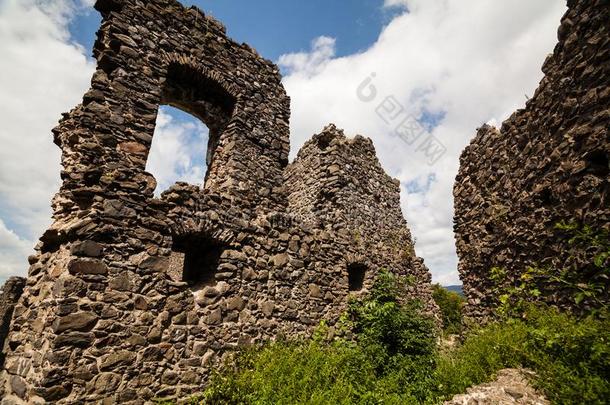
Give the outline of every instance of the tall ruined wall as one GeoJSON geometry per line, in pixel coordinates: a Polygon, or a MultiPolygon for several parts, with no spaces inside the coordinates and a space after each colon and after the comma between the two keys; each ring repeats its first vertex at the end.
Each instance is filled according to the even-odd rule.
{"type": "MultiPolygon", "coordinates": [[[[4,363],[4,351],[3,349],[5,340],[9,332],[11,321],[15,306],[23,291],[26,281],[23,277],[10,277],[5,283],[0,291],[0,350],[3,350],[0,354],[0,368],[4,363]]],[[[0,396],[2,391],[0,386],[0,396]]]]}
{"type": "MultiPolygon", "coordinates": [[[[575,290],[549,279],[549,275],[560,276],[563,269],[587,282],[598,282],[603,290],[596,294],[601,301],[608,301],[608,281],[593,278],[596,269],[591,265],[595,250],[569,243],[569,234],[556,228],[556,224],[563,221],[586,225],[599,231],[610,228],[609,174],[610,136],[610,2],[603,0],[568,1],[569,9],[563,17],[558,32],[559,42],[542,67],[545,76],[524,109],[519,110],[503,123],[500,130],[486,125],[479,129],[476,136],[461,156],[459,172],[454,189],[455,205],[455,228],[460,273],[468,302],[467,315],[478,319],[488,317],[498,303],[499,295],[507,291],[508,287],[522,284],[521,277],[529,266],[548,271],[547,276],[533,277],[541,293],[540,299],[566,307],[574,307],[575,290]],[[506,272],[504,279],[494,281],[490,271],[494,267],[506,272]]],[[[585,298],[579,307],[588,308],[598,305],[593,298],[585,298]]]]}
{"type": "MultiPolygon", "coordinates": [[[[98,66],[81,104],[65,115],[54,132],[56,144],[62,149],[62,187],[53,200],[54,223],[43,235],[29,269],[27,285],[15,308],[5,349],[6,359],[0,382],[5,392],[4,403],[81,402],[142,403],[153,398],[182,397],[202,389],[213,366],[238,345],[257,343],[281,335],[308,335],[322,319],[333,319],[344,309],[350,289],[348,263],[367,260],[365,289],[379,267],[414,275],[420,296],[429,299],[428,275],[420,260],[411,255],[398,264],[402,250],[411,254],[410,235],[399,213],[397,187],[382,176],[370,144],[365,148],[366,159],[352,149],[354,161],[376,169],[371,173],[390,194],[380,196],[379,210],[394,205],[387,218],[398,233],[397,245],[383,246],[378,235],[364,234],[359,243],[343,234],[344,221],[334,225],[327,221],[340,221],[340,208],[321,217],[324,226],[312,226],[309,220],[300,218],[300,204],[288,204],[291,168],[287,170],[289,146],[289,104],[277,67],[244,44],[240,45],[227,38],[223,25],[194,8],[186,9],[174,0],[97,0],[96,8],[104,18],[93,50],[98,66]],[[202,186],[178,183],[155,199],[156,179],[145,171],[159,105],[171,104],[201,119],[211,130],[207,153],[208,170],[202,186]],[[382,253],[396,248],[394,256],[384,263],[382,253]]],[[[349,188],[349,192],[364,193],[349,204],[365,204],[372,186],[349,188]]],[[[303,177],[325,170],[308,166],[300,171],[303,177]]]]}
{"type": "Polygon", "coordinates": [[[275,335],[278,325],[270,300],[281,287],[273,285],[274,273],[284,274],[284,262],[272,262],[270,256],[282,251],[282,241],[272,238],[264,217],[285,209],[285,195],[278,189],[287,163],[289,106],[277,67],[256,54],[252,49],[229,40],[222,25],[194,8],[186,9],[175,1],[98,0],[96,7],[104,16],[94,49],[98,67],[82,103],[66,115],[54,131],[56,144],[62,149],[62,187],[53,202],[54,223],[44,235],[29,271],[27,287],[17,306],[10,332],[3,380],[8,400],[65,402],[106,400],[124,402],[184,394],[200,388],[218,351],[275,335]],[[209,167],[204,187],[180,186],[154,199],[155,178],[144,170],[153,135],[158,108],[162,104],[171,104],[197,116],[210,128],[209,167]],[[178,260],[179,275],[171,271],[178,260]]]}
{"type": "MultiPolygon", "coordinates": [[[[329,261],[334,266],[327,269],[330,278],[345,280],[346,274],[349,282],[350,272],[364,274],[351,274],[355,282],[358,275],[363,275],[363,283],[358,282],[350,288],[356,291],[364,290],[371,286],[377,273],[384,269],[413,278],[408,296],[420,299],[426,305],[429,312],[434,314],[438,312],[431,296],[430,275],[422,260],[415,255],[413,241],[400,207],[400,183],[388,176],[379,163],[372,141],[359,135],[352,139],[347,139],[343,132],[331,124],[304,145],[294,162],[287,169],[286,186],[289,190],[289,213],[309,227],[330,235],[334,245],[332,251],[338,256],[329,261]]],[[[337,291],[346,291],[344,286],[337,291]]]]}

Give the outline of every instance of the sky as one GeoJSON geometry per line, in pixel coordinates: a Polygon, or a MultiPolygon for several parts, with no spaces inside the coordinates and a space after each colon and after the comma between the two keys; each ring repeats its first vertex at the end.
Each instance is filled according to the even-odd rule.
{"type": "MultiPolygon", "coordinates": [[[[185,5],[194,5],[224,22],[229,35],[238,42],[246,42],[281,67],[284,85],[292,101],[291,132],[291,157],[315,133],[332,121],[350,136],[359,134],[372,138],[384,170],[401,182],[401,207],[416,241],[416,251],[430,269],[434,281],[446,285],[459,283],[452,225],[453,207],[452,190],[461,152],[474,136],[477,128],[486,122],[498,126],[517,108],[522,108],[542,78],[541,65],[556,43],[556,31],[566,3],[556,0],[513,0],[501,3],[484,0],[218,0],[183,1],[185,5]]],[[[0,0],[0,113],[0,281],[12,275],[26,275],[28,258],[39,236],[51,223],[50,200],[59,188],[60,151],[52,142],[51,130],[62,115],[81,101],[96,65],[90,54],[101,17],[92,7],[93,0],[0,0]]],[[[147,168],[158,180],[157,194],[178,180],[199,184],[204,177],[207,127],[187,114],[165,106],[160,111],[147,168]]]]}

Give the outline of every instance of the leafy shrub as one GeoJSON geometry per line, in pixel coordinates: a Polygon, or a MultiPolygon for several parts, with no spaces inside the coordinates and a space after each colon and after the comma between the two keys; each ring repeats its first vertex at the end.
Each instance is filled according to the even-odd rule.
{"type": "Polygon", "coordinates": [[[462,327],[462,308],[464,304],[464,299],[460,294],[450,291],[438,284],[433,284],[433,298],[440,309],[443,323],[443,332],[448,335],[461,333],[462,327]]]}
{"type": "Polygon", "coordinates": [[[384,373],[394,360],[407,356],[418,358],[428,358],[435,354],[435,345],[434,326],[431,320],[421,315],[421,305],[416,300],[401,304],[398,300],[398,295],[402,288],[401,279],[388,272],[382,272],[377,279],[369,297],[364,300],[352,300],[349,305],[348,314],[350,318],[352,329],[360,346],[374,358],[376,363],[376,368],[380,373],[384,373]]]}
{"type": "Polygon", "coordinates": [[[522,319],[508,319],[472,332],[461,346],[449,353],[443,353],[438,362],[437,375],[440,396],[448,397],[456,393],[463,392],[466,387],[486,381],[495,371],[509,367],[526,367],[535,371],[539,376],[533,383],[540,388],[553,403],[566,404],[581,403],[594,404],[603,404],[610,396],[610,321],[607,316],[598,317],[591,315],[585,318],[577,318],[552,308],[528,306],[522,319]]]}
{"type": "Polygon", "coordinates": [[[272,343],[261,349],[245,351],[238,355],[235,365],[214,377],[208,389],[200,399],[207,404],[347,404],[362,403],[412,404],[420,403],[432,394],[436,351],[433,321],[422,316],[417,302],[401,304],[398,299],[403,287],[404,280],[387,272],[381,272],[368,298],[361,301],[351,301],[345,321],[355,334],[355,342],[341,339],[329,343],[323,340],[324,333],[316,333],[313,339],[308,341],[272,343]]]}
{"type": "Polygon", "coordinates": [[[548,398],[557,403],[573,403],[604,404],[610,397],[610,319],[607,312],[595,314],[584,318],[576,318],[556,310],[533,308],[528,312],[529,318],[524,322],[527,326],[527,337],[524,343],[525,358],[524,365],[537,371],[539,376],[536,384],[547,393],[548,398]]]}
{"type": "Polygon", "coordinates": [[[355,334],[353,340],[337,339],[328,343],[323,325],[311,340],[271,343],[261,348],[244,349],[223,370],[213,376],[209,388],[193,403],[216,404],[401,404],[438,403],[464,391],[467,387],[491,380],[498,370],[509,367],[526,367],[536,371],[538,378],[533,382],[553,403],[564,404],[582,403],[603,405],[610,396],[610,321],[607,311],[581,319],[548,307],[525,306],[521,317],[506,319],[469,332],[464,342],[454,349],[440,352],[435,347],[432,323],[420,314],[416,303],[400,303],[401,280],[387,273],[381,275],[369,297],[360,302],[351,301],[346,318],[355,334]]]}
{"type": "Polygon", "coordinates": [[[234,368],[214,376],[210,386],[201,399],[208,404],[316,404],[329,403],[346,404],[355,402],[365,396],[372,396],[375,388],[373,384],[375,373],[367,357],[353,345],[335,343],[331,344],[313,340],[308,342],[291,343],[287,342],[273,343],[256,352],[251,350],[238,354],[234,368]]]}
{"type": "Polygon", "coordinates": [[[522,359],[515,355],[516,348],[524,341],[525,325],[521,323],[506,322],[490,324],[486,328],[471,332],[461,346],[449,351],[444,351],[440,357],[437,365],[436,376],[439,397],[449,398],[453,395],[464,392],[467,387],[489,381],[495,372],[503,368],[520,366],[522,359]]]}
{"type": "Polygon", "coordinates": [[[592,306],[604,310],[608,310],[608,305],[610,278],[610,231],[606,229],[595,229],[586,224],[580,225],[575,222],[560,222],[555,225],[556,229],[568,236],[568,243],[570,247],[571,257],[585,255],[592,259],[590,263],[583,267],[571,265],[561,271],[560,275],[553,278],[552,281],[560,283],[566,288],[570,289],[575,305],[588,309],[592,306]]]}
{"type": "Polygon", "coordinates": [[[428,393],[430,380],[429,376],[433,374],[436,358],[436,342],[433,321],[421,314],[421,305],[419,301],[400,302],[398,298],[404,290],[406,279],[384,271],[379,274],[370,294],[365,300],[351,300],[347,313],[351,321],[351,329],[355,334],[358,347],[366,356],[376,372],[376,376],[384,378],[384,383],[390,381],[405,386],[404,392],[422,401],[428,393]]]}
{"type": "Polygon", "coordinates": [[[558,269],[550,266],[542,267],[535,265],[525,268],[518,278],[512,279],[506,269],[495,267],[490,270],[489,278],[494,282],[493,295],[498,298],[498,313],[504,316],[519,316],[531,302],[557,303],[558,298],[569,299],[572,309],[582,314],[595,313],[607,313],[610,294],[610,232],[604,229],[594,229],[588,225],[581,225],[575,222],[559,222],[554,227],[566,241],[568,257],[564,267],[558,269]],[[556,293],[561,289],[561,295],[556,293]]]}

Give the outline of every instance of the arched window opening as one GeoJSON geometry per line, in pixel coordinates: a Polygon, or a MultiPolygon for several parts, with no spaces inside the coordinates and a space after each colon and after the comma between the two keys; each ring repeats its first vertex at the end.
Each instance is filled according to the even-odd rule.
{"type": "Polygon", "coordinates": [[[157,181],[156,196],[177,182],[181,181],[193,184],[202,184],[207,171],[207,165],[205,159],[205,152],[209,137],[209,130],[200,120],[184,112],[170,106],[162,106],[159,110],[152,144],[146,165],[146,171],[152,174],[157,181]]]}
{"type": "Polygon", "coordinates": [[[349,291],[362,291],[367,268],[365,265],[357,263],[353,263],[348,266],[347,270],[348,272],[348,285],[349,291]]]}
{"type": "Polygon", "coordinates": [[[226,247],[221,243],[209,238],[195,235],[186,236],[175,238],[172,249],[169,270],[171,278],[177,281],[187,282],[191,288],[198,289],[207,286],[212,286],[216,284],[216,274],[220,262],[220,258],[226,247]]]}
{"type": "Polygon", "coordinates": [[[185,181],[192,184],[200,184],[207,179],[207,170],[212,164],[222,134],[232,117],[236,101],[222,86],[191,67],[173,63],[168,69],[162,92],[161,101],[162,106],[159,110],[153,141],[146,167],[147,171],[154,175],[158,183],[155,193],[159,195],[161,191],[166,189],[176,181],[185,181]]]}

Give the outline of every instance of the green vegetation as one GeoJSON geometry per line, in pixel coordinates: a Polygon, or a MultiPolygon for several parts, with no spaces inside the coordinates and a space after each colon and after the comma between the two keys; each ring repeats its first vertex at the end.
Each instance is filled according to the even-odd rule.
{"type": "Polygon", "coordinates": [[[603,310],[608,310],[607,302],[609,293],[608,288],[610,284],[610,231],[594,229],[588,225],[579,225],[574,222],[560,222],[554,227],[569,238],[568,243],[571,248],[571,255],[574,257],[584,253],[593,257],[590,264],[584,268],[577,268],[573,266],[569,266],[561,271],[559,275],[551,278],[551,282],[560,283],[563,287],[571,290],[575,305],[591,304],[603,310]]]}
{"type": "MultiPolygon", "coordinates": [[[[200,396],[193,399],[193,403],[218,404],[398,404],[438,403],[464,390],[469,386],[491,380],[495,372],[506,367],[529,367],[538,374],[535,384],[554,402],[560,404],[582,403],[603,404],[610,396],[610,321],[607,314],[579,319],[550,308],[527,307],[520,318],[508,318],[470,332],[463,343],[454,349],[439,351],[434,341],[434,328],[431,322],[420,314],[417,303],[401,304],[398,298],[402,280],[384,272],[380,277],[368,298],[350,303],[348,312],[338,324],[354,332],[353,339],[341,338],[327,339],[329,328],[322,324],[312,339],[292,342],[283,341],[241,351],[222,371],[214,376],[208,389],[200,396]]],[[[347,331],[337,335],[350,336],[347,331]]]]}
{"type": "Polygon", "coordinates": [[[210,387],[202,397],[203,403],[218,404],[325,404],[386,403],[390,404],[419,403],[431,395],[436,354],[436,346],[433,322],[420,314],[419,304],[415,302],[400,304],[397,298],[407,279],[399,278],[390,273],[385,272],[380,274],[367,300],[350,302],[348,311],[339,323],[342,330],[355,332],[355,342],[347,339],[337,339],[328,343],[326,325],[322,324],[310,341],[273,343],[259,350],[249,350],[238,355],[233,366],[214,378],[210,387]]]}
{"type": "Polygon", "coordinates": [[[565,238],[569,247],[570,256],[565,268],[557,269],[550,267],[531,266],[525,269],[517,280],[512,280],[505,268],[493,267],[489,275],[495,286],[493,294],[498,297],[498,312],[505,316],[519,316],[524,310],[528,303],[537,301],[542,302],[553,300],[549,295],[554,295],[559,289],[566,296],[573,300],[572,307],[584,313],[608,313],[608,308],[610,277],[610,233],[605,230],[595,230],[587,225],[579,225],[573,222],[560,222],[555,225],[555,229],[561,234],[557,236],[565,238]],[[582,256],[590,258],[590,263],[586,266],[571,264],[571,262],[582,263],[582,256]],[[578,257],[580,260],[572,260],[578,257]]]}
{"type": "Polygon", "coordinates": [[[610,395],[610,320],[607,315],[601,317],[591,316],[579,319],[551,308],[528,306],[521,319],[510,318],[489,325],[477,331],[472,331],[461,346],[439,358],[437,373],[438,382],[443,393],[452,393],[463,392],[468,386],[486,381],[497,370],[509,367],[525,367],[534,370],[539,377],[533,383],[555,404],[605,404],[610,395]]]}
{"type": "Polygon", "coordinates": [[[445,335],[458,334],[462,332],[462,308],[464,304],[464,299],[460,294],[450,291],[438,284],[433,284],[433,298],[439,307],[441,313],[443,324],[443,331],[445,335]]]}

